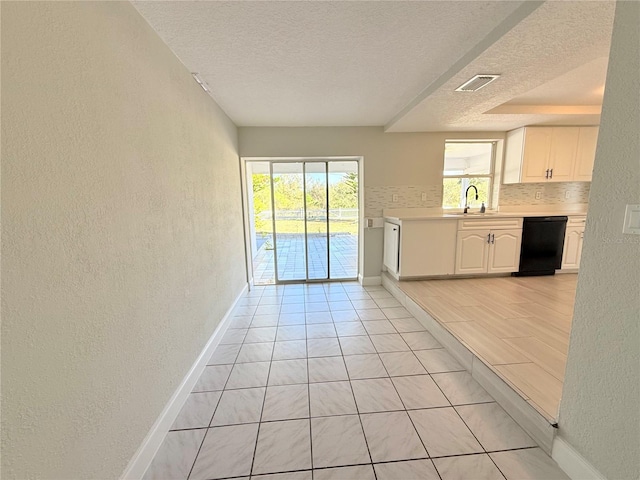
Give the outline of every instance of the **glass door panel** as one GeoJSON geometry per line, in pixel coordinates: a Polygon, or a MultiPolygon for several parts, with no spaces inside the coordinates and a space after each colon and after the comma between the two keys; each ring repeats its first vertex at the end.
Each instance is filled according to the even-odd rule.
{"type": "Polygon", "coordinates": [[[272,210],[270,162],[246,162],[246,176],[248,196],[249,222],[251,244],[254,284],[259,285],[275,283],[274,248],[272,210]]]}
{"type": "Polygon", "coordinates": [[[330,161],[328,165],[329,217],[329,247],[330,279],[348,279],[356,278],[358,273],[358,253],[359,207],[358,200],[359,196],[358,165],[358,161],[330,161]]]}
{"type": "Polygon", "coordinates": [[[304,201],[304,175],[302,162],[272,162],[273,201],[275,234],[275,260],[277,273],[276,281],[281,282],[306,280],[306,255],[304,201]]]}
{"type": "Polygon", "coordinates": [[[307,279],[312,280],[325,280],[329,278],[328,239],[327,208],[327,164],[323,162],[305,162],[304,166],[305,174],[306,224],[307,264],[307,279]]]}

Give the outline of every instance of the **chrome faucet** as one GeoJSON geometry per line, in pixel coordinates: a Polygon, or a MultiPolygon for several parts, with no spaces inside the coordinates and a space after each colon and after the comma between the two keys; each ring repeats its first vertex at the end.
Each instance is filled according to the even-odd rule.
{"type": "Polygon", "coordinates": [[[475,198],[477,201],[479,197],[478,195],[478,191],[475,185],[471,185],[466,189],[465,194],[465,203],[464,214],[467,214],[469,206],[468,205],[468,192],[472,187],[475,191],[475,198]]]}

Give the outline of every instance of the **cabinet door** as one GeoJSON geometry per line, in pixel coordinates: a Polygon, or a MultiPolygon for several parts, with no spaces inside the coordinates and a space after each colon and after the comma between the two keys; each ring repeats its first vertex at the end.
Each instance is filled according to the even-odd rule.
{"type": "Polygon", "coordinates": [[[581,127],[580,130],[576,160],[573,178],[574,181],[591,181],[596,149],[598,134],[598,127],[581,127]]]}
{"type": "Polygon", "coordinates": [[[458,231],[456,247],[456,263],[455,274],[464,274],[487,273],[488,250],[489,244],[488,242],[490,230],[481,230],[458,231]]]}
{"type": "Polygon", "coordinates": [[[546,182],[546,172],[548,168],[552,135],[553,128],[549,127],[536,127],[534,128],[526,128],[523,152],[523,159],[521,183],[546,182]]]}
{"type": "Polygon", "coordinates": [[[550,175],[548,181],[557,182],[564,182],[572,180],[575,166],[580,131],[580,127],[554,127],[552,133],[549,167],[550,171],[550,175]]]}
{"type": "Polygon", "coordinates": [[[519,266],[522,232],[521,228],[511,230],[495,230],[491,231],[491,242],[489,250],[488,273],[508,272],[513,272],[518,271],[519,266]]]}
{"type": "Polygon", "coordinates": [[[564,244],[562,264],[561,269],[575,269],[579,268],[583,239],[584,227],[567,227],[564,244]]]}

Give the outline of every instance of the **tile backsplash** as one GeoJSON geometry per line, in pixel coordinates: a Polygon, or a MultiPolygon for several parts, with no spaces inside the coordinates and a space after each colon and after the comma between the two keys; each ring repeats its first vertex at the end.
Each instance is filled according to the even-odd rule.
{"type": "Polygon", "coordinates": [[[536,205],[575,204],[584,204],[588,203],[591,182],[555,182],[553,183],[508,184],[500,185],[499,200],[499,206],[536,205]],[[541,199],[536,199],[536,192],[541,192],[541,199]],[[569,192],[569,198],[566,198],[566,192],[569,192]]]}
{"type": "Polygon", "coordinates": [[[396,208],[423,208],[440,207],[442,202],[442,184],[437,185],[417,185],[395,186],[390,185],[384,186],[375,186],[365,187],[365,217],[381,217],[383,209],[396,208]],[[426,193],[426,201],[422,200],[422,193],[426,193]],[[397,201],[393,202],[393,195],[397,195],[397,201]]]}
{"type": "MultiPolygon", "coordinates": [[[[587,204],[590,188],[590,182],[555,182],[552,183],[508,184],[499,186],[499,206],[542,205],[575,204],[587,204]],[[535,199],[537,191],[541,193],[541,199],[535,199]],[[569,192],[569,198],[566,198],[566,192],[569,192]]],[[[365,187],[365,217],[381,217],[383,209],[410,208],[433,208],[441,207],[442,201],[442,184],[437,185],[393,185],[365,187]],[[422,193],[426,193],[426,201],[422,200],[422,193]],[[397,201],[393,202],[393,195],[397,195],[397,201]]]]}

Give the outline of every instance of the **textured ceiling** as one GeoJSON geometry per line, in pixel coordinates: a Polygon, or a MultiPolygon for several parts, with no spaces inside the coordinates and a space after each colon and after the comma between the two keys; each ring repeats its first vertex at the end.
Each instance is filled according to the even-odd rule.
{"type": "Polygon", "coordinates": [[[136,1],[135,6],[189,70],[199,73],[209,86],[213,97],[238,126],[311,126],[384,125],[398,112],[521,5],[520,1],[330,2],[210,2],[136,1]]]}
{"type": "MultiPolygon", "coordinates": [[[[387,124],[387,131],[459,131],[488,130],[503,131],[531,124],[564,124],[575,125],[599,123],[599,115],[489,114],[485,113],[513,99],[530,95],[537,96],[539,101],[556,100],[567,86],[561,78],[555,86],[553,80],[567,75],[572,79],[572,71],[604,57],[608,58],[615,2],[584,2],[546,2],[460,70],[448,72],[438,80],[438,88],[425,92],[387,124]],[[485,88],[473,93],[453,91],[462,83],[477,73],[498,73],[503,75],[485,88]],[[552,90],[558,87],[558,95],[552,90]]],[[[591,88],[590,82],[579,82],[571,99],[585,99],[589,94],[577,91],[583,87],[591,88]]],[[[597,79],[602,80],[601,70],[597,79]]]]}
{"type": "Polygon", "coordinates": [[[526,124],[598,124],[600,113],[566,114],[533,113],[525,111],[486,113],[507,105],[589,105],[601,100],[601,92],[593,92],[604,82],[615,1],[553,1],[549,2],[493,1],[372,1],[354,2],[332,1],[134,1],[135,6],[189,70],[200,73],[218,103],[238,126],[347,126],[386,125],[386,131],[508,130],[526,124]],[[454,92],[455,88],[477,73],[501,73],[502,77],[477,93],[454,92]]]}

